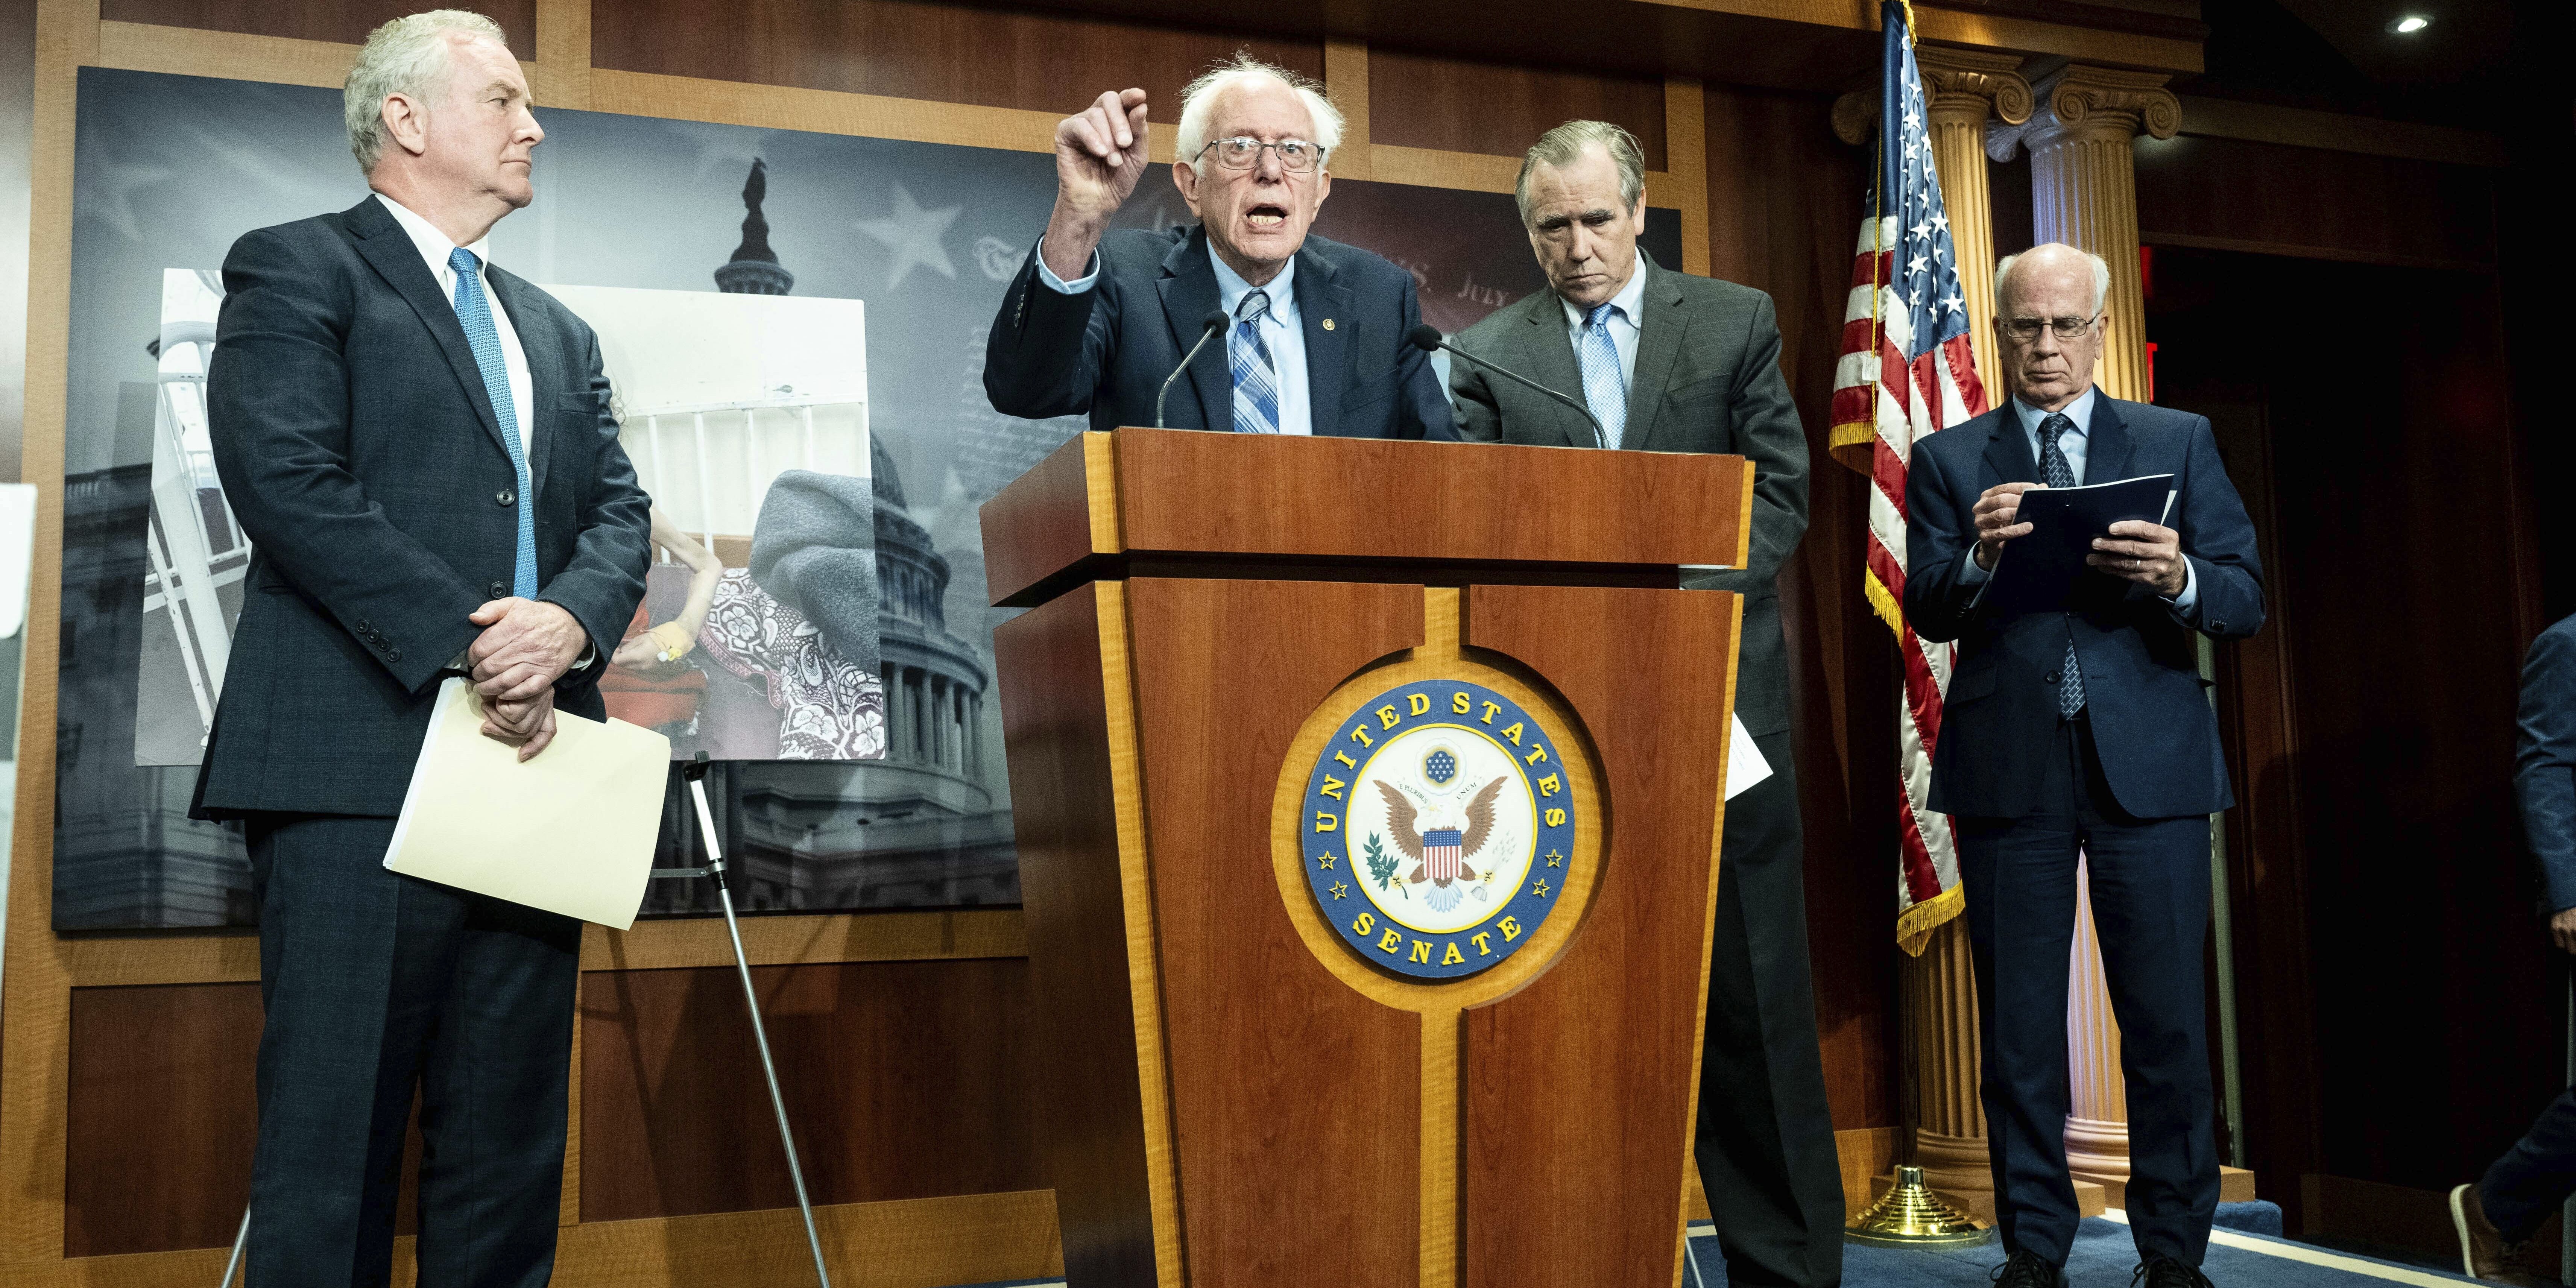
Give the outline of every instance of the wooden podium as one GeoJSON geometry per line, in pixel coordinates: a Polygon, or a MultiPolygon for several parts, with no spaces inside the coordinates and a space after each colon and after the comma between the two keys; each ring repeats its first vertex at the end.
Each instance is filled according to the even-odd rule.
{"type": "Polygon", "coordinates": [[[1031,961],[1038,1121],[1058,1204],[1070,1288],[1662,1288],[1679,1283],[1683,1199],[1695,1105],[1740,608],[1736,595],[1677,589],[1683,566],[1744,564],[1754,470],[1738,457],[1129,429],[1079,435],[985,505],[981,514],[992,602],[1029,609],[995,632],[1031,961]]]}

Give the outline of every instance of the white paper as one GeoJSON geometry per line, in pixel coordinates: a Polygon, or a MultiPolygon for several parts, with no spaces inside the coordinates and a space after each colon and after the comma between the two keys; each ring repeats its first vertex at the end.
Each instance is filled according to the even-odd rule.
{"type": "Polygon", "coordinates": [[[1738,716],[1732,719],[1730,752],[1728,756],[1725,798],[1730,801],[1745,791],[1771,776],[1772,770],[1738,716]]]}
{"type": "Polygon", "coordinates": [[[558,711],[556,738],[536,758],[521,764],[517,748],[481,735],[482,703],[463,678],[442,683],[421,754],[383,865],[389,870],[616,928],[631,926],[649,880],[669,766],[669,741],[664,735],[619,721],[600,722],[558,711]]]}

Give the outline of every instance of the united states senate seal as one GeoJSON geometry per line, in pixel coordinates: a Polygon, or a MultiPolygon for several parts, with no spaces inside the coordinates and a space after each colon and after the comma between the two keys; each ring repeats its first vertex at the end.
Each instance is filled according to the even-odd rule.
{"type": "Polygon", "coordinates": [[[1562,896],[1575,846],[1574,805],[1554,739],[1512,698],[1485,686],[1461,680],[1427,679],[1396,686],[1368,701],[1327,739],[1306,784],[1298,828],[1305,874],[1326,922],[1365,960],[1402,975],[1429,980],[1459,979],[1496,966],[1528,941],[1562,896]]]}

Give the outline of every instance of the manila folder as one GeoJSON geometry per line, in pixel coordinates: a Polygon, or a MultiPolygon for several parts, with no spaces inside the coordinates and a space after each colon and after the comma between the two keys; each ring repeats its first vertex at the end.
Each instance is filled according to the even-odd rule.
{"type": "Polygon", "coordinates": [[[613,719],[604,723],[558,711],[555,739],[536,758],[521,764],[516,748],[482,735],[483,702],[462,677],[444,680],[384,865],[392,871],[624,930],[636,917],[652,868],[670,763],[670,741],[658,733],[613,719]]]}

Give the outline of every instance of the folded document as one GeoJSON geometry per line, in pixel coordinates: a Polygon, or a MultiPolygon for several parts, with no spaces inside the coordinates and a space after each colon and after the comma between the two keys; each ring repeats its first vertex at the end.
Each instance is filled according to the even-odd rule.
{"type": "Polygon", "coordinates": [[[541,754],[522,764],[516,748],[482,735],[483,702],[464,678],[444,681],[384,865],[389,870],[623,930],[632,925],[651,872],[670,765],[670,741],[661,734],[619,721],[600,722],[558,711],[556,736],[541,754]]]}

